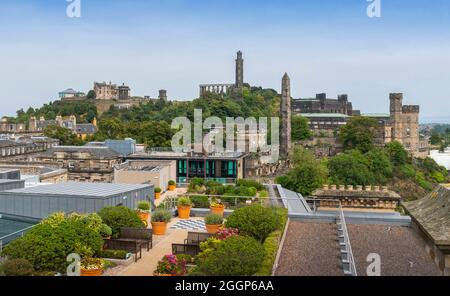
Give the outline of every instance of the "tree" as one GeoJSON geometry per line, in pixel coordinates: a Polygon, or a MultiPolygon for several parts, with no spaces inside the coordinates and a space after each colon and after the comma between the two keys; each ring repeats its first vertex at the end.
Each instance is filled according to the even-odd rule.
{"type": "Polygon", "coordinates": [[[430,139],[430,143],[433,145],[438,145],[442,144],[443,139],[441,135],[439,133],[433,132],[431,135],[430,139]]]}
{"type": "Polygon", "coordinates": [[[292,140],[295,141],[299,141],[309,139],[312,135],[312,133],[309,127],[309,122],[307,118],[299,116],[294,116],[292,119],[292,140]]]}
{"type": "Polygon", "coordinates": [[[395,166],[400,166],[406,164],[408,161],[408,153],[404,147],[401,143],[397,141],[394,141],[387,144],[386,143],[385,149],[390,158],[392,162],[395,166]]]}
{"type": "Polygon", "coordinates": [[[82,145],[83,141],[78,138],[72,131],[66,128],[58,126],[59,125],[49,125],[44,131],[44,135],[51,138],[57,139],[59,140],[61,145],[82,145]]]}
{"type": "Polygon", "coordinates": [[[368,152],[365,156],[367,157],[369,170],[371,171],[374,177],[375,184],[385,185],[388,181],[393,175],[393,167],[388,155],[383,149],[375,149],[368,152]]]}
{"type": "Polygon", "coordinates": [[[329,162],[328,168],[329,168],[331,180],[336,184],[351,185],[369,185],[374,184],[375,178],[373,174],[369,168],[370,163],[368,159],[358,150],[350,150],[343,154],[338,155],[332,158],[329,162]]]}
{"type": "Polygon", "coordinates": [[[96,99],[96,95],[94,90],[90,90],[87,95],[87,97],[89,100],[93,100],[96,99]]]}
{"type": "Polygon", "coordinates": [[[340,132],[340,139],[343,145],[345,150],[357,149],[364,153],[368,152],[374,148],[374,139],[376,135],[376,132],[379,127],[378,122],[373,118],[357,116],[358,117],[352,117],[347,124],[341,127],[340,132]]]}
{"type": "Polygon", "coordinates": [[[326,182],[328,174],[327,168],[322,161],[316,159],[312,152],[302,147],[295,147],[292,159],[295,167],[285,175],[277,178],[277,182],[286,188],[300,193],[304,195],[311,195],[313,191],[321,187],[326,182]]]}
{"type": "Polygon", "coordinates": [[[108,118],[100,121],[98,125],[98,131],[96,134],[96,138],[99,140],[113,139],[117,139],[124,138],[126,128],[124,124],[120,119],[116,118],[108,118]]]}

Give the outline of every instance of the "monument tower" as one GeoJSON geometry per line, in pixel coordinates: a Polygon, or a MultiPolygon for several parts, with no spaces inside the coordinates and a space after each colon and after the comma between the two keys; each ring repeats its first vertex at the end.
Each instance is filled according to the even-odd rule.
{"type": "Polygon", "coordinates": [[[244,64],[243,55],[241,51],[238,51],[237,53],[236,66],[236,78],[235,87],[238,88],[243,88],[244,84],[244,64]]]}
{"type": "Polygon", "coordinates": [[[291,138],[291,112],[292,114],[291,105],[291,95],[290,78],[286,72],[282,79],[282,93],[280,107],[281,122],[280,141],[280,156],[283,158],[287,158],[292,147],[291,138]]]}

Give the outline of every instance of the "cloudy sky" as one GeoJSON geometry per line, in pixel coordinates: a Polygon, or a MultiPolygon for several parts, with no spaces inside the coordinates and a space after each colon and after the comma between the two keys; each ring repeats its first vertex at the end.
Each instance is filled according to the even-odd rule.
{"type": "Polygon", "coordinates": [[[13,115],[17,109],[39,106],[56,98],[58,92],[69,87],[86,92],[92,88],[93,81],[111,81],[130,85],[133,94],[157,96],[158,89],[168,89],[169,98],[188,100],[198,97],[198,83],[234,82],[234,55],[238,49],[244,51],[246,83],[280,90],[283,72],[288,72],[291,77],[293,97],[309,97],[324,91],[331,97],[344,93],[348,94],[355,107],[367,113],[388,112],[389,92],[404,92],[406,104],[421,104],[422,122],[450,120],[450,0],[381,0],[381,18],[369,18],[366,13],[367,0],[107,0],[81,0],[81,18],[70,18],[66,16],[67,0],[0,0],[0,115],[13,115]]]}

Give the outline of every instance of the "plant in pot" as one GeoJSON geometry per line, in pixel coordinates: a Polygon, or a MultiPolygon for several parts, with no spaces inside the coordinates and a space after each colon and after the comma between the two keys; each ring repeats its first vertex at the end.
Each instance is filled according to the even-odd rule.
{"type": "Polygon", "coordinates": [[[150,203],[147,201],[142,201],[138,203],[137,210],[139,216],[144,223],[148,224],[148,220],[150,215],[150,203]]]}
{"type": "Polygon", "coordinates": [[[89,257],[87,258],[83,258],[80,263],[81,264],[80,269],[80,275],[83,276],[101,276],[103,272],[105,261],[99,258],[93,258],[89,257]]]}
{"type": "Polygon", "coordinates": [[[222,216],[215,214],[211,214],[205,217],[205,223],[207,231],[210,234],[215,234],[222,228],[224,219],[223,218],[222,216]]]}
{"type": "Polygon", "coordinates": [[[154,191],[155,193],[155,199],[159,199],[161,196],[162,189],[160,187],[156,187],[154,191]]]}
{"type": "Polygon", "coordinates": [[[187,261],[183,258],[179,258],[175,255],[165,255],[158,263],[157,269],[154,272],[154,276],[182,276],[186,274],[186,267],[187,261]]]}
{"type": "Polygon", "coordinates": [[[102,224],[100,227],[99,232],[103,239],[110,239],[112,235],[112,231],[111,227],[110,227],[106,224],[102,224]]]}
{"type": "Polygon", "coordinates": [[[224,216],[225,205],[219,200],[215,200],[210,203],[210,209],[212,214],[216,214],[222,217],[224,216]]]}
{"type": "Polygon", "coordinates": [[[171,191],[175,191],[176,189],[176,182],[172,180],[171,179],[168,183],[168,190],[171,191]]]}
{"type": "Polygon", "coordinates": [[[189,197],[179,197],[177,201],[178,217],[181,219],[188,219],[190,216],[190,214],[192,206],[192,202],[189,197]]]}
{"type": "Polygon", "coordinates": [[[169,211],[162,209],[157,209],[153,214],[151,220],[152,228],[154,236],[155,235],[163,235],[166,233],[167,225],[171,220],[172,219],[172,215],[169,211]]]}

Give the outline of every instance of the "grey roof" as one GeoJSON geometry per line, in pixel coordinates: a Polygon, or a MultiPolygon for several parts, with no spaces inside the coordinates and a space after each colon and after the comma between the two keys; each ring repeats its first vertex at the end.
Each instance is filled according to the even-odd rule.
{"type": "Polygon", "coordinates": [[[280,185],[281,190],[280,194],[281,196],[284,200],[287,206],[289,213],[311,213],[312,211],[306,201],[300,193],[297,193],[284,188],[283,189],[280,185]]]}
{"type": "Polygon", "coordinates": [[[0,140],[0,148],[5,147],[9,147],[18,146],[18,144],[16,142],[8,140],[0,140]]]}
{"type": "Polygon", "coordinates": [[[337,113],[300,113],[299,116],[301,116],[309,118],[348,118],[352,116],[350,116],[345,114],[337,113]]]}
{"type": "Polygon", "coordinates": [[[153,187],[153,185],[118,184],[106,183],[80,183],[70,182],[68,183],[52,184],[26,188],[6,191],[0,193],[0,196],[13,193],[17,194],[34,195],[56,195],[77,196],[98,198],[102,198],[126,193],[147,188],[149,189],[153,187]]]}
{"type": "Polygon", "coordinates": [[[69,88],[65,90],[60,93],[71,94],[76,94],[80,92],[73,90],[75,89],[69,88]]]}
{"type": "Polygon", "coordinates": [[[97,127],[93,124],[87,123],[89,124],[77,124],[76,127],[76,132],[78,133],[89,134],[93,134],[97,132],[97,127]]]}
{"type": "Polygon", "coordinates": [[[4,179],[0,179],[0,184],[7,184],[18,183],[22,183],[23,181],[24,180],[20,180],[4,179]]]}
{"type": "Polygon", "coordinates": [[[117,158],[122,157],[121,155],[115,152],[111,149],[109,147],[97,146],[57,146],[52,148],[51,148],[41,154],[43,156],[47,156],[52,157],[55,152],[66,152],[70,153],[79,152],[86,152],[90,153],[93,157],[98,158],[117,158]]]}

